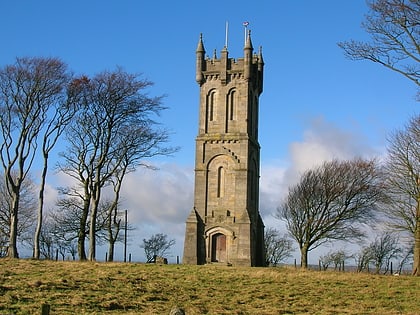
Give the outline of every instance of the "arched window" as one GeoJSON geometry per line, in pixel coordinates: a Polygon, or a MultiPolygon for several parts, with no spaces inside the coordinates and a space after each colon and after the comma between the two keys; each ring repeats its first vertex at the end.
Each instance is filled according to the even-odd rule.
{"type": "Polygon", "coordinates": [[[235,117],[236,103],[236,93],[234,90],[229,93],[228,98],[227,107],[228,105],[227,114],[228,112],[227,119],[229,120],[233,120],[237,117],[235,117]]]}
{"type": "Polygon", "coordinates": [[[225,182],[225,171],[223,167],[221,165],[218,169],[217,176],[217,196],[218,198],[222,198],[224,196],[225,182]]]}
{"type": "Polygon", "coordinates": [[[213,121],[215,118],[215,110],[216,94],[214,90],[209,93],[207,101],[207,107],[208,113],[207,113],[209,122],[210,121],[213,121]]]}

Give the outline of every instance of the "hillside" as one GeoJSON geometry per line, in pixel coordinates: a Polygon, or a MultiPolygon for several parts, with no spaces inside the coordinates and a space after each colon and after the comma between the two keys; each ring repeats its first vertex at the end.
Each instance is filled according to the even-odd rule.
{"type": "Polygon", "coordinates": [[[0,314],[41,314],[41,304],[50,304],[51,314],[169,314],[172,307],[177,306],[185,310],[186,314],[411,314],[420,314],[420,281],[419,277],[403,276],[386,276],[350,273],[308,271],[291,268],[240,268],[210,265],[201,266],[73,262],[62,262],[0,259],[0,314]]]}

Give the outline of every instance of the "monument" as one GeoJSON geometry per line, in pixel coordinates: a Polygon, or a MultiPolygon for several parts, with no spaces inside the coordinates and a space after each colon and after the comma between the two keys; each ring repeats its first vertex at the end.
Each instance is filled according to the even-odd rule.
{"type": "Polygon", "coordinates": [[[218,59],[215,52],[212,58],[206,57],[201,34],[196,51],[196,80],[200,88],[199,121],[199,129],[196,141],[194,206],[186,221],[186,226],[183,261],[184,264],[198,264],[215,263],[240,266],[265,266],[264,249],[264,226],[259,211],[259,182],[260,148],[258,141],[258,119],[259,97],[263,89],[263,69],[264,65],[261,47],[258,53],[253,52],[250,31],[246,30],[243,58],[233,59],[228,56],[227,42],[218,59]]]}

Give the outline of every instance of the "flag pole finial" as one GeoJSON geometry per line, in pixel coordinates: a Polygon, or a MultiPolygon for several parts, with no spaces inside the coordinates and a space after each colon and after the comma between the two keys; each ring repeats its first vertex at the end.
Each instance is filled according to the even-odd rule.
{"type": "Polygon", "coordinates": [[[247,33],[247,29],[249,25],[249,23],[250,22],[247,21],[243,22],[244,30],[244,42],[246,45],[247,33]]]}

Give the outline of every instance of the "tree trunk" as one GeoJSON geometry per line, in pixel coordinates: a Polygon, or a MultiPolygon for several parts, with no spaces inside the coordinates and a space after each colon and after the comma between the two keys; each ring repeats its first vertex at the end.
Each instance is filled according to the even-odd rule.
{"type": "Polygon", "coordinates": [[[80,230],[79,232],[78,239],[78,253],[79,259],[80,261],[84,261],[87,260],[85,245],[85,242],[86,236],[85,232],[80,230]]]}
{"type": "Polygon", "coordinates": [[[39,198],[38,213],[37,224],[34,237],[34,258],[39,260],[40,256],[40,238],[42,227],[43,216],[44,196],[46,177],[48,165],[48,154],[44,154],[44,163],[43,168],[39,193],[39,198]]]}
{"type": "Polygon", "coordinates": [[[308,267],[308,246],[304,245],[300,248],[301,254],[301,267],[305,269],[309,268],[308,267]]]}
{"type": "Polygon", "coordinates": [[[95,208],[96,207],[94,207],[91,212],[90,220],[89,233],[89,260],[91,261],[95,261],[96,259],[96,222],[97,212],[95,208]]]}
{"type": "Polygon", "coordinates": [[[82,261],[88,260],[87,259],[85,246],[86,234],[86,226],[89,208],[84,205],[84,210],[82,216],[80,220],[79,230],[78,237],[78,252],[79,260],[82,261]]]}
{"type": "Polygon", "coordinates": [[[17,241],[18,221],[18,217],[19,197],[19,193],[14,192],[12,209],[11,214],[10,221],[10,225],[9,244],[7,256],[10,258],[19,258],[17,247],[17,241]]]}
{"type": "Polygon", "coordinates": [[[80,221],[78,237],[78,249],[79,261],[83,261],[87,260],[85,245],[86,235],[87,235],[86,228],[87,221],[90,207],[91,197],[90,193],[89,192],[89,181],[87,180],[83,183],[84,187],[83,212],[80,221]]]}
{"type": "Polygon", "coordinates": [[[95,189],[94,193],[92,197],[93,206],[91,208],[90,220],[89,233],[89,260],[91,261],[95,261],[96,259],[96,223],[99,204],[100,196],[99,198],[100,194],[99,188],[95,187],[95,189]]]}
{"type": "Polygon", "coordinates": [[[108,253],[109,251],[108,260],[109,262],[113,262],[114,260],[114,253],[115,243],[114,239],[110,239],[109,242],[109,248],[108,253]]]}
{"type": "Polygon", "coordinates": [[[420,196],[417,201],[416,217],[416,221],[414,237],[414,250],[413,269],[412,274],[416,276],[420,276],[420,196]]]}

